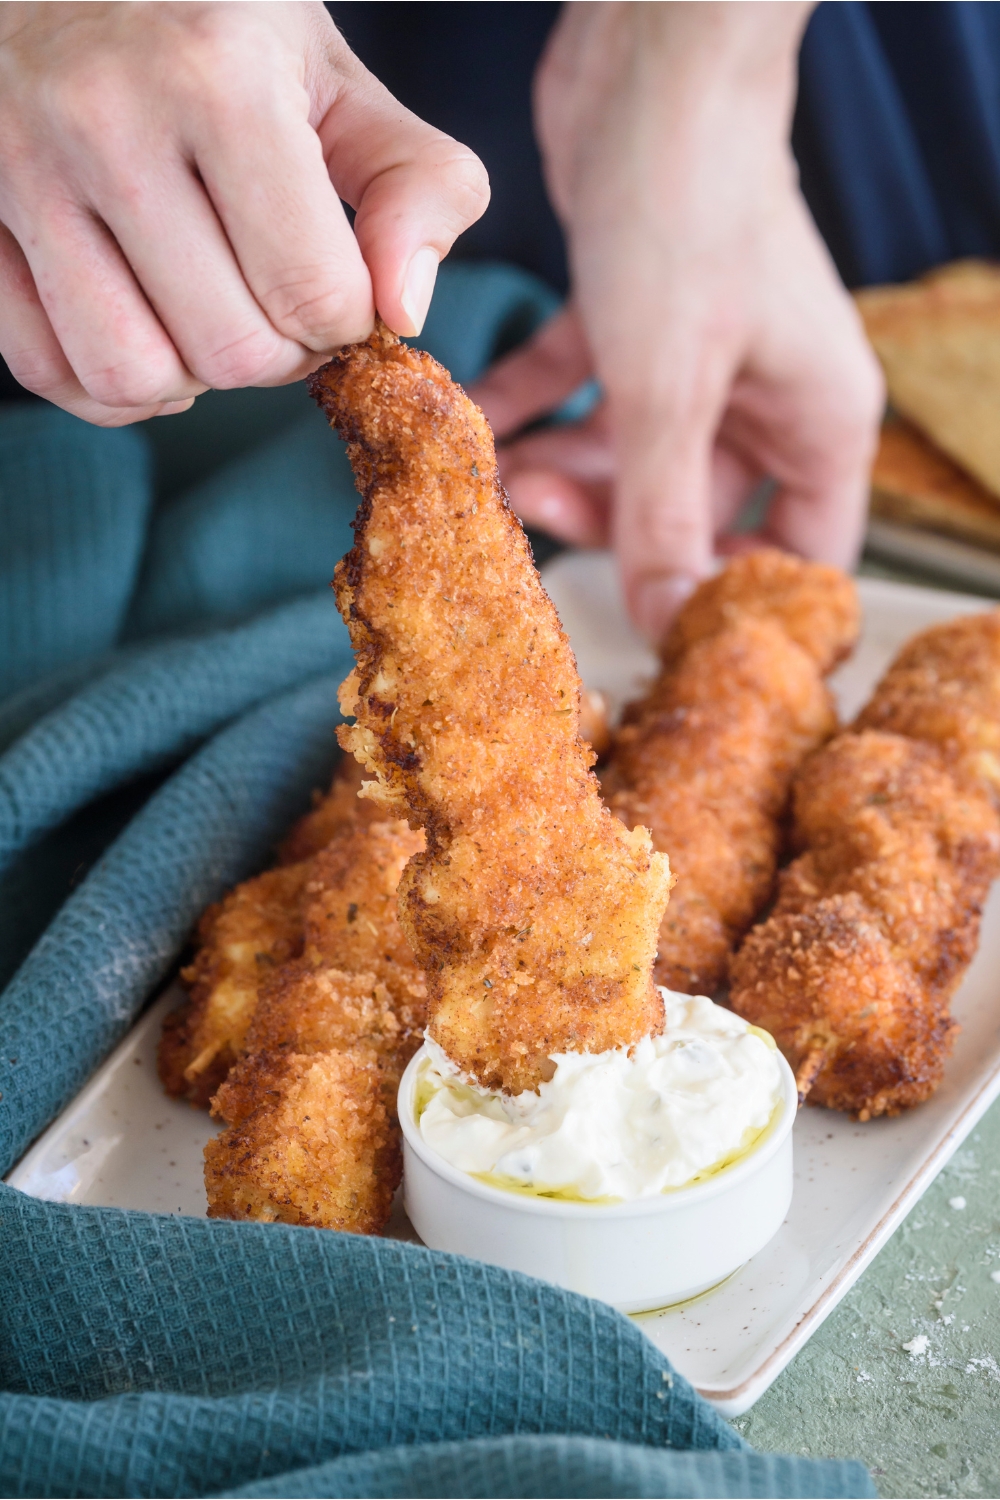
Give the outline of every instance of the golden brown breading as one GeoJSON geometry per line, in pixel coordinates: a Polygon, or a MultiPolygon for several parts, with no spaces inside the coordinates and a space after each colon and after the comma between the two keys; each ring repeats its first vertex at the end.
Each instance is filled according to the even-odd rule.
{"type": "Polygon", "coordinates": [[[519,1092],[546,1077],[552,1052],[601,1050],[634,1041],[662,1025],[662,1005],[650,972],[670,879],[666,858],[653,853],[646,830],[628,831],[604,808],[578,728],[580,686],[572,653],[534,568],[527,542],[499,484],[491,435],[483,415],[428,355],[407,348],[380,326],[366,343],[345,350],[311,379],[311,389],[345,439],[363,499],[355,525],[356,545],[336,569],[337,599],[351,634],[358,665],[342,688],[342,707],[358,721],[340,739],[378,777],[370,791],[383,808],[425,828],[428,848],[408,865],[399,890],[401,919],[430,986],[430,1031],[452,1059],[485,1086],[519,1092]]]}
{"type": "Polygon", "coordinates": [[[205,1170],[209,1217],[242,1218],[310,1225],[372,1234],[385,1225],[401,1175],[401,1154],[397,1128],[386,1106],[385,1077],[376,1049],[362,1045],[312,1054],[294,1051],[260,1054],[238,1065],[219,1092],[219,1109],[231,1125],[205,1148],[205,1170]]]}
{"type": "Polygon", "coordinates": [[[732,1007],[751,1022],[771,1032],[796,1073],[802,1100],[853,1113],[863,1121],[881,1114],[895,1114],[924,1100],[938,1086],[955,1028],[947,1013],[928,1006],[912,971],[898,962],[872,913],[856,893],[819,899],[805,914],[774,916],[751,932],[733,963],[732,1007]]]}
{"type": "Polygon", "coordinates": [[[824,676],[853,650],[860,628],[860,607],[854,582],[841,571],[827,565],[806,562],[772,548],[762,548],[731,560],[719,574],[701,584],[680,612],[661,647],[661,657],[666,665],[683,656],[696,641],[716,635],[727,625],[750,616],[775,622],[813,661],[824,676]]]}
{"type": "Polygon", "coordinates": [[[329,791],[324,795],[315,794],[315,806],[293,828],[279,849],[279,864],[291,864],[309,858],[326,848],[343,827],[377,820],[381,815],[377,807],[358,796],[364,776],[363,768],[349,755],[343,755],[337,765],[329,791]]]}
{"type": "Polygon", "coordinates": [[[977,776],[1000,797],[1000,609],[952,620],[918,634],[903,647],[880,682],[869,704],[858,715],[856,727],[888,730],[934,743],[956,756],[965,772],[977,776]]]}
{"type": "Polygon", "coordinates": [[[975,951],[983,902],[1000,864],[1000,822],[983,787],[958,771],[940,748],[895,734],[869,731],[842,735],[807,760],[795,783],[793,841],[804,851],[781,876],[773,916],[752,932],[732,964],[731,1004],[738,1013],[771,1031],[814,1102],[854,1112],[864,1119],[917,1104],[937,1087],[956,1027],[949,1017],[949,1001],[975,951]]]}
{"type": "Polygon", "coordinates": [[[346,829],[315,859],[304,905],[304,951],[307,960],[314,965],[323,963],[351,973],[370,973],[389,990],[400,1023],[407,1032],[421,1032],[426,1021],[427,986],[399,920],[396,894],[402,872],[410,858],[424,849],[424,834],[399,821],[370,823],[346,829]]]}
{"type": "Polygon", "coordinates": [[[264,982],[245,1038],[243,1055],[213,1100],[213,1112],[230,1126],[206,1148],[206,1185],[211,1216],[263,1218],[371,1233],[383,1225],[401,1172],[395,1094],[403,1070],[422,1040],[427,990],[398,922],[394,892],[406,861],[423,847],[423,835],[400,822],[344,825],[329,847],[314,858],[304,906],[304,955],[276,969],[264,982]]]}
{"type": "MultiPolygon", "coordinates": [[[[374,821],[379,809],[357,797],[362,771],[352,757],[344,756],[338,765],[329,794],[294,829],[283,847],[284,866],[243,883],[205,913],[199,925],[195,960],[180,976],[191,992],[191,999],[165,1019],[159,1050],[159,1071],[166,1093],[206,1107],[243,1048],[244,1036],[256,1005],[260,983],[277,966],[302,952],[307,911],[326,878],[327,864],[315,865],[314,856],[331,841],[344,836],[356,859],[378,854],[376,844],[359,851],[351,841],[352,831],[374,821]],[[291,864],[289,854],[299,857],[291,864]]],[[[393,933],[398,933],[393,899],[393,933]]]]}
{"type": "Polygon", "coordinates": [[[946,1005],[976,949],[979,909],[996,870],[1000,838],[997,817],[982,787],[960,776],[938,747],[882,732],[869,731],[841,736],[805,764],[795,786],[793,840],[804,852],[782,876],[776,912],[802,912],[815,897],[856,892],[875,914],[897,957],[906,960],[939,1004],[946,1005]]]}
{"type": "MultiPolygon", "coordinates": [[[[257,1010],[248,1031],[245,1054],[237,1067],[245,1077],[248,1063],[257,1054],[287,1050],[311,1054],[346,1049],[359,1044],[370,1046],[393,1068],[397,1053],[415,1051],[420,1041],[420,1028],[408,1027],[398,1018],[390,986],[371,972],[357,972],[299,959],[281,967],[263,987],[257,1010]]],[[[218,1101],[224,1097],[222,1089],[213,1104],[213,1113],[225,1115],[218,1101]]]]}
{"type": "Polygon", "coordinates": [[[657,982],[686,993],[714,993],[724,981],[730,952],[771,895],[791,777],[804,757],[836,729],[836,714],[821,674],[849,650],[857,630],[857,600],[852,581],[836,570],[767,551],[739,558],[695,592],[668,635],[662,671],[643,699],[627,708],[602,780],[608,805],[629,826],[649,826],[655,847],[667,851],[677,881],[661,926],[655,974],[657,982]]]}
{"type": "Polygon", "coordinates": [[[234,1063],[256,1004],[261,977],[301,952],[303,939],[302,905],[312,870],[308,861],[269,871],[238,886],[220,902],[208,908],[198,927],[196,959],[181,975],[191,994],[191,1001],[166,1017],[159,1046],[159,1073],[166,1093],[205,1106],[234,1063]]]}

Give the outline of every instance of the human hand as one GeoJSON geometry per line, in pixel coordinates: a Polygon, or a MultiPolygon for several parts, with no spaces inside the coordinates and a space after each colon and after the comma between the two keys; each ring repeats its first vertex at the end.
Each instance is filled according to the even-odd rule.
{"type": "Polygon", "coordinates": [[[352,54],[319,3],[187,3],[9,3],[0,7],[0,350],[20,384],[89,421],[112,426],[184,409],[205,388],[287,384],[319,366],[333,349],[370,333],[376,309],[397,334],[420,332],[439,263],[459,233],[483,212],[489,195],[485,171],[472,152],[404,110],[352,54]],[[357,209],[353,231],[340,199],[357,209]]]}
{"type": "Polygon", "coordinates": [[[644,633],[656,640],[699,578],[711,570],[713,553],[768,541],[809,557],[850,566],[859,547],[867,501],[868,473],[883,401],[882,379],[855,313],[800,196],[789,141],[798,41],[809,7],[802,4],[567,5],[536,79],[536,121],[550,192],[567,234],[573,301],[527,345],[496,365],[473,390],[501,441],[556,405],[588,375],[598,376],[605,399],[584,424],[532,433],[501,446],[501,471],[513,504],[524,519],[576,544],[616,546],[631,612],[644,633]],[[777,483],[761,532],[739,539],[725,534],[751,492],[765,475],[777,483]]]}

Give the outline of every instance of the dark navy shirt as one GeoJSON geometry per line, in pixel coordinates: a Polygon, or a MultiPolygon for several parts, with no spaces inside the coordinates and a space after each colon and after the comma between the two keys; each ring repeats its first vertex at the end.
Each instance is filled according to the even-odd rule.
{"type": "MultiPolygon", "coordinates": [[[[1000,255],[1000,5],[993,3],[863,3],[859,0],[820,4],[808,26],[801,54],[799,100],[793,135],[805,196],[848,286],[902,280],[959,255],[1000,255]]],[[[560,7],[549,3],[342,3],[327,6],[364,62],[415,112],[477,150],[490,172],[494,198],[483,220],[461,238],[458,254],[499,256],[519,262],[564,288],[565,264],[559,229],[546,200],[530,125],[530,77],[560,7]]]]}

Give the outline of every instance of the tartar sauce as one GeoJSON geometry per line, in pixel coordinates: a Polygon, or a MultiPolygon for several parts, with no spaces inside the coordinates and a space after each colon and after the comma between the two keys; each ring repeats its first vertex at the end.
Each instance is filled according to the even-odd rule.
{"type": "Polygon", "coordinates": [[[771,1121],[782,1094],[776,1048],[770,1037],[705,997],[693,997],[664,990],[665,1031],[633,1046],[598,1054],[553,1054],[556,1070],[552,1080],[514,1097],[486,1091],[467,1081],[432,1040],[416,1086],[419,1127],[424,1143],[454,1167],[514,1191],[581,1200],[634,1200],[682,1186],[720,1169],[752,1146],[771,1121]]]}

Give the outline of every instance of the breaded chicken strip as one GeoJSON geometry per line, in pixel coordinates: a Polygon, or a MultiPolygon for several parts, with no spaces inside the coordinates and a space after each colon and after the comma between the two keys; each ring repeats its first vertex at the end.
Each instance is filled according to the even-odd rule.
{"type": "Polygon", "coordinates": [[[892,734],[867,731],[842,735],[807,761],[797,780],[794,797],[794,841],[805,852],[781,875],[777,904],[770,919],[751,932],[732,964],[730,1003],[739,1014],[772,1032],[812,1102],[853,1112],[862,1120],[916,1105],[937,1088],[956,1028],[949,1014],[949,1002],[976,949],[983,901],[1000,866],[1000,825],[988,794],[935,746],[892,734]]]}
{"type": "Polygon", "coordinates": [[[265,988],[248,1037],[248,1052],[232,1071],[213,1102],[213,1113],[230,1126],[205,1147],[205,1175],[209,1217],[252,1218],[375,1234],[386,1222],[401,1175],[401,1153],[394,1099],[403,1067],[422,1037],[412,1033],[407,1047],[386,986],[371,973],[351,974],[328,967],[316,969],[302,960],[285,966],[265,988]]]}
{"type": "Polygon", "coordinates": [[[677,881],[660,930],[655,976],[662,985],[690,994],[714,993],[724,981],[730,952],[771,895],[791,778],[804,756],[835,732],[837,715],[822,676],[851,649],[858,631],[858,605],[853,582],[837,570],[764,550],[733,560],[720,575],[702,584],[679,615],[663,646],[663,670],[643,699],[627,707],[602,782],[609,807],[629,826],[649,826],[655,847],[667,851],[677,881]]]}
{"type": "Polygon", "coordinates": [[[991,610],[932,627],[910,640],[899,653],[855,723],[858,728],[884,729],[937,744],[957,757],[966,771],[980,778],[1000,798],[1000,610],[991,610]]]}
{"type": "Polygon", "coordinates": [[[266,872],[244,883],[206,911],[198,927],[196,959],[180,975],[191,994],[190,1002],[171,1013],[164,1022],[158,1057],[160,1078],[167,1093],[205,1107],[236,1060],[256,1004],[262,977],[303,951],[303,899],[313,870],[307,861],[266,872]]]}
{"type": "Polygon", "coordinates": [[[874,915],[855,892],[818,900],[805,914],[774,917],[752,931],[734,962],[732,1007],[751,1022],[770,1031],[796,1073],[800,1100],[845,1111],[864,1121],[881,1114],[894,1114],[923,1101],[939,1084],[955,1028],[947,1013],[929,1007],[910,969],[897,961],[874,915]]]}
{"type": "Polygon", "coordinates": [[[315,860],[304,906],[304,955],[280,967],[263,984],[244,1042],[244,1053],[213,1101],[213,1113],[230,1126],[205,1148],[209,1216],[258,1218],[373,1233],[385,1223],[402,1170],[395,1096],[402,1070],[422,1041],[427,989],[398,923],[394,891],[405,863],[423,847],[423,835],[398,822],[347,826],[315,860]]]}
{"type": "MultiPolygon", "coordinates": [[[[311,966],[325,965],[354,974],[367,973],[386,988],[403,1034],[421,1034],[427,1018],[427,985],[400,922],[397,904],[397,888],[408,861],[425,847],[424,834],[401,821],[368,823],[346,827],[315,860],[304,904],[304,959],[311,966]]],[[[263,1016],[260,1027],[271,1023],[263,1016]]]]}
{"type": "Polygon", "coordinates": [[[550,1054],[569,1050],[598,1052],[637,1040],[662,1026],[662,1003],[651,979],[656,936],[671,882],[666,858],[653,853],[646,830],[627,831],[604,807],[578,727],[580,684],[570,649],[497,478],[492,436],[482,414],[429,356],[407,348],[380,326],[367,342],[347,349],[311,378],[311,389],[345,440],[362,496],[353,549],[336,569],[336,596],[352,637],[358,665],[342,689],[342,707],[358,721],[339,736],[377,779],[368,790],[384,809],[426,829],[428,848],[408,865],[399,889],[401,919],[430,986],[430,1032],[456,1064],[487,1087],[519,1092],[551,1074],[550,1054]]]}
{"type": "Polygon", "coordinates": [[[669,631],[660,652],[665,665],[682,657],[696,642],[718,635],[725,627],[750,617],[773,622],[807,654],[824,676],[853,651],[860,628],[860,607],[854,582],[840,570],[826,565],[806,562],[774,549],[763,548],[731,560],[720,573],[702,583],[684,606],[669,631]]]}
{"type": "Polygon", "coordinates": [[[282,868],[274,869],[243,883],[206,911],[197,929],[195,961],[180,974],[192,998],[165,1018],[157,1062],[165,1092],[205,1107],[240,1053],[262,980],[274,968],[302,952],[304,931],[303,904],[307,887],[316,877],[309,859],[339,832],[371,821],[378,811],[356,796],[361,783],[360,769],[351,756],[344,756],[338,765],[329,794],[294,829],[282,849],[282,868]]]}
{"type": "Polygon", "coordinates": [[[345,826],[361,824],[377,820],[381,816],[377,807],[369,801],[358,796],[364,777],[363,770],[351,755],[344,755],[338,763],[329,791],[324,795],[314,794],[315,804],[311,811],[298,821],[279,848],[279,864],[284,865],[300,862],[311,857],[327,847],[345,826]]]}
{"type": "Polygon", "coordinates": [[[401,1176],[399,1131],[388,1110],[386,1081],[376,1049],[360,1045],[343,1050],[293,1050],[255,1055],[253,1068],[240,1063],[220,1090],[218,1108],[231,1126],[205,1147],[205,1173],[209,1216],[285,1222],[371,1234],[385,1226],[401,1176]]]}

